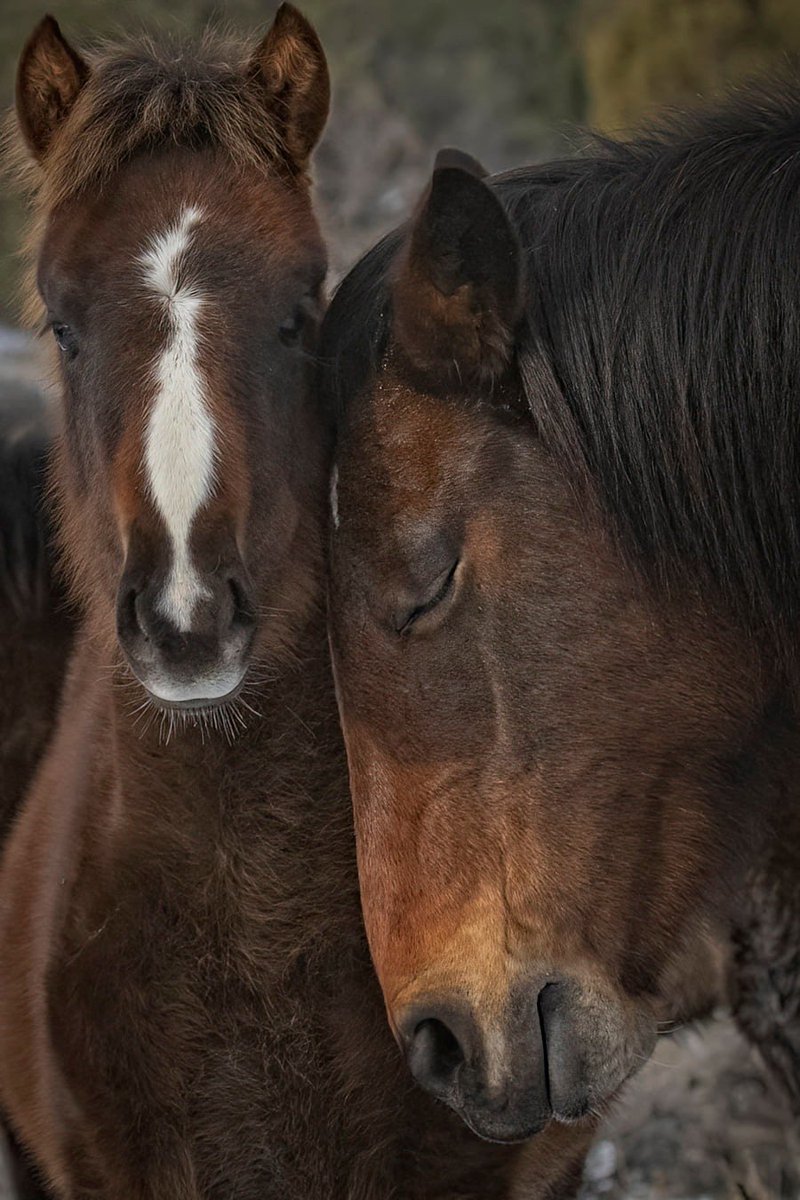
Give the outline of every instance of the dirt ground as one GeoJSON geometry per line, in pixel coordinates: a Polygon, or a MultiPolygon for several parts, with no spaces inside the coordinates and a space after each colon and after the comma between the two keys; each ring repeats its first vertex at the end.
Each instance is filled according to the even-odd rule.
{"type": "MultiPolygon", "coordinates": [[[[771,1086],[757,1056],[740,1037],[730,1021],[722,1017],[701,1028],[685,1030],[661,1041],[652,1057],[629,1087],[597,1141],[588,1163],[582,1200],[800,1200],[800,1130],[794,1128],[781,1096],[771,1086]]],[[[0,393],[4,401],[21,407],[40,404],[42,369],[34,346],[25,336],[0,326],[0,393]]],[[[0,1153],[0,1200],[14,1200],[4,1163],[0,1153]]]]}
{"type": "Polygon", "coordinates": [[[696,1029],[690,1029],[660,1041],[650,1061],[626,1089],[621,1103],[599,1138],[588,1161],[582,1200],[750,1200],[796,1200],[800,1195],[800,1131],[794,1125],[782,1097],[771,1084],[760,1061],[729,1020],[722,1017],[696,1029]]]}

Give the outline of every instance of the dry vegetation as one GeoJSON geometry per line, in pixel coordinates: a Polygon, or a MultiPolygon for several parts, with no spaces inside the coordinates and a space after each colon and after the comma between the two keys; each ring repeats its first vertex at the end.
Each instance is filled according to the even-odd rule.
{"type": "Polygon", "coordinates": [[[800,4],[795,0],[585,0],[580,43],[588,99],[588,121],[607,130],[627,129],[660,106],[692,103],[752,74],[774,74],[789,67],[800,51],[800,4]]]}

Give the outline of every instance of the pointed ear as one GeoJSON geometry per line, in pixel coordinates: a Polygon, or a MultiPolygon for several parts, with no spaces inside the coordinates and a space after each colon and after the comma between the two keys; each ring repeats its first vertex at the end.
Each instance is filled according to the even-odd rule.
{"type": "Polygon", "coordinates": [[[37,26],[26,44],[19,61],[16,84],[16,110],[19,123],[30,150],[37,159],[43,158],[55,133],[72,108],[81,89],[89,78],[90,68],[80,55],[72,48],[62,34],[57,21],[47,14],[37,26]]]}
{"type": "Polygon", "coordinates": [[[473,159],[454,151],[443,151],[437,160],[430,184],[413,219],[406,245],[399,258],[392,290],[393,336],[412,363],[426,375],[449,385],[492,379],[502,373],[510,358],[516,328],[522,313],[522,269],[519,242],[497,195],[484,180],[482,168],[473,159]]]}
{"type": "Polygon", "coordinates": [[[272,26],[251,59],[250,73],[264,88],[269,109],[279,124],[282,141],[294,168],[303,171],[326,123],[330,101],[330,84],[326,58],[320,41],[313,27],[301,13],[289,3],[283,3],[277,11],[272,26]]]}
{"type": "Polygon", "coordinates": [[[490,172],[473,156],[456,148],[446,147],[438,151],[435,161],[434,171],[446,168],[458,168],[480,179],[486,178],[490,172]]]}

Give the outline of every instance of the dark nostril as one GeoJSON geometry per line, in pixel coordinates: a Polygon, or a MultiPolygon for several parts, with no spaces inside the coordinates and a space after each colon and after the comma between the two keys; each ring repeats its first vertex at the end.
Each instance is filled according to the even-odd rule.
{"type": "Polygon", "coordinates": [[[543,1051],[535,1007],[539,990],[526,983],[510,994],[499,1024],[483,1024],[480,1013],[458,995],[431,997],[408,1008],[397,1020],[398,1034],[406,1049],[408,1065],[417,1082],[436,1098],[450,1105],[477,1135],[499,1142],[521,1141],[542,1129],[553,1114],[545,1089],[542,1059],[543,1051]]]}
{"type": "Polygon", "coordinates": [[[118,603],[117,618],[118,632],[121,636],[129,638],[142,633],[146,633],[139,609],[139,597],[135,589],[132,588],[120,596],[118,603]]]}
{"type": "Polygon", "coordinates": [[[540,1014],[545,1013],[550,1011],[563,1000],[564,985],[559,981],[551,981],[544,984],[540,991],[537,999],[537,1003],[540,1014]]]}
{"type": "Polygon", "coordinates": [[[553,1013],[562,1000],[563,987],[560,983],[548,982],[540,991],[537,1001],[537,1008],[543,1052],[542,1061],[546,1094],[550,1103],[552,1094],[550,1072],[551,1068],[548,1056],[548,1023],[553,1013]]]}
{"type": "Polygon", "coordinates": [[[150,633],[142,595],[141,593],[134,593],[133,606],[133,618],[136,628],[143,634],[146,639],[149,639],[150,633]]]}
{"type": "Polygon", "coordinates": [[[228,584],[232,601],[231,620],[231,627],[250,627],[254,622],[254,612],[246,591],[237,579],[231,575],[228,580],[228,584]]]}
{"type": "Polygon", "coordinates": [[[451,1091],[459,1069],[465,1060],[464,1051],[457,1037],[444,1021],[437,1018],[426,1018],[417,1023],[408,1045],[408,1062],[410,1070],[420,1084],[435,1095],[443,1096],[451,1091]]]}

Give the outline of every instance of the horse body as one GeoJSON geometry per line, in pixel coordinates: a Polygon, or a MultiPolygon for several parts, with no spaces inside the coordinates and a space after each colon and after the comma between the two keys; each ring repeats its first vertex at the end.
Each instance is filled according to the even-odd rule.
{"type": "Polygon", "coordinates": [[[560,1197],[573,1191],[592,1131],[555,1129],[531,1150],[484,1146],[402,1077],[362,934],[346,774],[328,658],[323,601],[324,500],[331,427],[307,383],[325,259],[308,198],[306,163],[327,111],[327,74],[316,34],[286,5],[262,43],[249,55],[216,44],[169,54],[136,42],[86,63],[46,19],[21,57],[17,112],[38,173],[38,291],[61,356],[65,426],[53,467],[65,561],[83,616],[53,738],[5,848],[0,877],[0,1102],[15,1133],[57,1196],[187,1197],[380,1198],[560,1197]]]}
{"type": "Polygon", "coordinates": [[[341,286],[326,317],[321,344],[340,417],[332,499],[332,646],[354,801],[362,897],[370,943],[392,1022],[417,1078],[486,1137],[514,1136],[599,1112],[652,1049],[660,1028],[702,1012],[727,990],[725,967],[711,948],[720,938],[732,954],[732,993],[740,1022],[765,1052],[797,1105],[800,1053],[796,975],[800,950],[796,616],[800,585],[797,294],[790,248],[798,245],[796,143],[800,105],[793,92],[741,101],[630,145],[602,144],[591,157],[485,180],[473,162],[446,152],[413,219],[363,259],[341,286]]]}
{"type": "Polygon", "coordinates": [[[82,645],[72,665],[58,737],[26,806],[4,864],[3,892],[15,923],[4,935],[4,954],[20,956],[3,1000],[4,1024],[14,1032],[4,1047],[4,1103],[57,1195],[304,1197],[456,1197],[569,1195],[575,1186],[588,1136],[557,1129],[533,1153],[481,1146],[408,1085],[388,1031],[362,932],[350,824],[322,622],[316,615],[294,647],[297,654],[260,721],[237,739],[234,755],[220,747],[201,753],[191,741],[174,747],[166,773],[155,743],[128,733],[124,703],[98,672],[91,648],[82,645]]]}
{"type": "Polygon", "coordinates": [[[358,929],[358,902],[353,880],[335,725],[319,716],[331,711],[318,618],[297,639],[296,658],[260,720],[239,738],[233,763],[230,750],[178,740],[165,763],[157,729],[140,741],[131,730],[124,696],[100,670],[93,646],[83,643],[72,665],[58,733],[4,860],[3,893],[14,923],[4,929],[4,957],[19,956],[22,968],[11,975],[3,1000],[4,1022],[13,1032],[4,1053],[4,1100],[19,1132],[60,1194],[198,1196],[329,1195],[341,1190],[343,1173],[354,1195],[388,1194],[392,1164],[368,1163],[372,1150],[391,1141],[394,1107],[383,1099],[387,1082],[397,1075],[389,1044],[378,1037],[367,1078],[361,1078],[348,1041],[353,1021],[376,1037],[376,1004],[358,929]]]}

